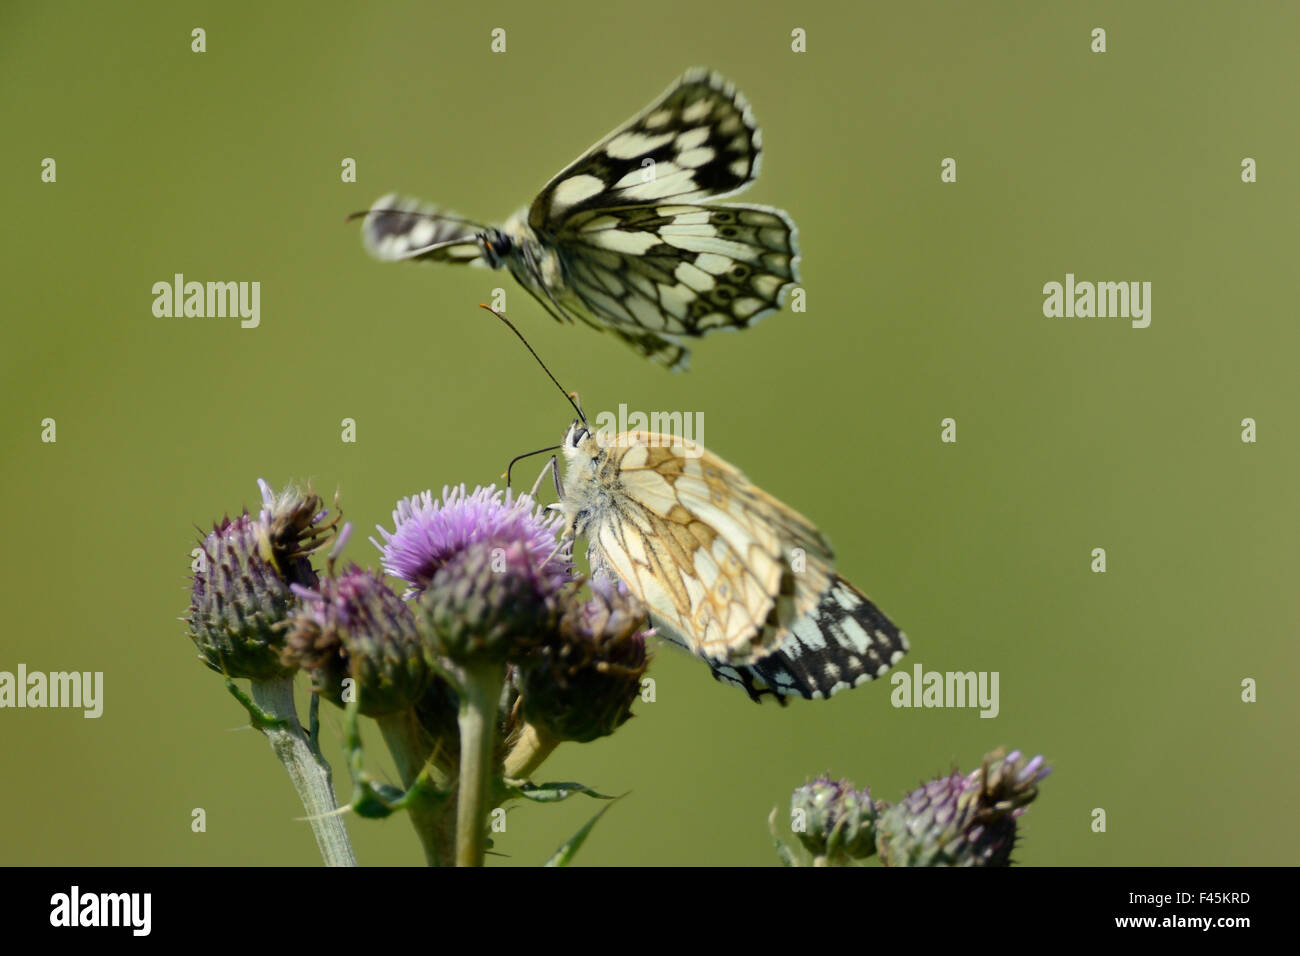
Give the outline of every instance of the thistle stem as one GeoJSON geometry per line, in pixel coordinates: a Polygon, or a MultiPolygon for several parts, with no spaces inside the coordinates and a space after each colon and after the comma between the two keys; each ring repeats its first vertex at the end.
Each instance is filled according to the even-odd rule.
{"type": "Polygon", "coordinates": [[[325,865],[330,866],[357,866],[342,817],[338,814],[333,790],[331,769],[305,736],[294,706],[292,677],[269,680],[252,680],[251,685],[251,700],[265,715],[275,719],[274,725],[262,725],[258,727],[266,736],[273,751],[283,764],[303,805],[325,865]]]}
{"type": "Polygon", "coordinates": [[[517,742],[505,759],[504,774],[507,779],[528,779],[560,744],[550,734],[528,722],[524,727],[517,742]]]}
{"type": "MultiPolygon", "coordinates": [[[[420,728],[413,710],[408,709],[399,713],[377,717],[376,721],[395,762],[396,768],[405,788],[414,787],[432,752],[428,737],[420,728]]],[[[423,847],[427,865],[431,867],[450,865],[454,858],[452,820],[447,807],[426,791],[416,791],[407,807],[409,816],[423,847]]]]}
{"type": "Polygon", "coordinates": [[[459,721],[460,743],[460,768],[456,828],[456,866],[483,866],[493,762],[497,710],[505,679],[504,663],[472,663],[463,667],[461,674],[459,721]]]}

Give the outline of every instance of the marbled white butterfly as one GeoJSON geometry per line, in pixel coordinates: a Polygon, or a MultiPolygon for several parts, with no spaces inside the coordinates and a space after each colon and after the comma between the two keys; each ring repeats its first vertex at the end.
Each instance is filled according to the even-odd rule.
{"type": "Polygon", "coordinates": [[[696,205],[698,201],[730,195],[747,187],[758,176],[762,139],[748,103],[730,82],[705,69],[692,69],[637,116],[605,137],[551,180],[527,209],[519,211],[500,228],[481,226],[415,200],[389,195],[379,199],[365,216],[362,241],[378,259],[471,263],[509,271],[553,317],[611,331],[644,355],[669,366],[684,367],[690,353],[680,340],[724,328],[743,328],[780,307],[786,290],[798,281],[796,228],[784,211],[755,204],[696,205]]]}
{"type": "Polygon", "coordinates": [[[518,337],[578,413],[561,444],[515,457],[507,470],[531,455],[560,450],[567,462],[562,482],[553,456],[530,492],[533,498],[548,471],[553,475],[559,502],[550,506],[566,516],[564,541],[586,538],[592,573],[615,575],[649,609],[651,620],[661,634],[707,661],[716,679],[743,687],[754,701],[772,693],[783,704],[786,697],[824,698],[884,675],[910,648],[906,636],[863,594],[836,573],[830,544],[809,520],[752,484],[740,471],[691,439],[636,429],[615,433],[611,427],[592,430],[575,397],[565,390],[509,319],[493,312],[518,337]]]}
{"type": "Polygon", "coordinates": [[[692,441],[643,431],[610,434],[593,432],[581,418],[573,423],[560,446],[567,464],[558,507],[567,518],[567,536],[586,538],[593,572],[613,572],[647,606],[660,633],[706,660],[717,679],[743,687],[757,701],[763,693],[821,699],[881,676],[902,658],[909,646],[905,635],[863,594],[836,573],[830,544],[808,519],[753,485],[739,470],[692,441]]]}

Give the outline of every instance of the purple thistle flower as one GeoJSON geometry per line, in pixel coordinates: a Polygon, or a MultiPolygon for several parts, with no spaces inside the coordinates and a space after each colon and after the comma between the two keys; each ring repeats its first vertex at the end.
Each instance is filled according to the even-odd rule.
{"type": "Polygon", "coordinates": [[[562,518],[540,509],[532,498],[490,487],[468,491],[461,485],[444,489],[440,500],[428,492],[400,500],[394,513],[394,531],[378,528],[384,543],[370,539],[382,552],[385,571],[409,583],[405,597],[418,597],[416,616],[428,649],[435,657],[464,662],[470,659],[512,660],[546,640],[554,623],[558,593],[572,577],[571,543],[556,540],[562,518]]]}
{"type": "Polygon", "coordinates": [[[445,487],[440,501],[429,491],[400,500],[393,514],[395,528],[391,533],[381,526],[376,526],[385,543],[370,539],[382,552],[384,570],[409,584],[407,596],[428,588],[437,572],[475,543],[503,549],[530,564],[542,590],[550,593],[572,577],[571,546],[567,543],[557,551],[557,534],[563,519],[557,514],[546,514],[528,495],[514,496],[510,490],[477,487],[471,494],[464,485],[445,487]]]}

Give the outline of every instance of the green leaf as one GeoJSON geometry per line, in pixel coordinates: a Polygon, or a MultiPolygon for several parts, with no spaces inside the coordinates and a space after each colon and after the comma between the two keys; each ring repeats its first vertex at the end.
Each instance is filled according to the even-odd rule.
{"type": "Polygon", "coordinates": [[[616,798],[601,794],[587,786],[574,782],[557,782],[538,784],[523,782],[510,787],[511,795],[541,803],[559,802],[579,793],[584,794],[596,799],[611,800],[616,798]]]}
{"type": "Polygon", "coordinates": [[[233,680],[227,678],[225,682],[227,689],[231,694],[249,713],[251,726],[259,731],[288,729],[289,723],[288,718],[278,718],[268,713],[253,701],[251,697],[236,685],[233,680]]]}
{"type": "Polygon", "coordinates": [[[351,809],[359,816],[368,819],[383,819],[402,807],[405,793],[399,789],[386,784],[366,780],[357,791],[350,805],[351,809]]]}
{"type": "Polygon", "coordinates": [[[624,794],[614,798],[606,798],[612,801],[602,808],[564,844],[560,847],[544,865],[548,867],[563,867],[569,864],[578,850],[583,844],[597,822],[624,794]]]}

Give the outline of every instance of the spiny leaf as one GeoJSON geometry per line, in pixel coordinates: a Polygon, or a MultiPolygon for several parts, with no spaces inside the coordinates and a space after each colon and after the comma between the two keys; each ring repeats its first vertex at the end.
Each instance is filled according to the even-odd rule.
{"type": "Polygon", "coordinates": [[[600,793],[584,785],[574,782],[557,782],[538,784],[524,782],[511,787],[512,795],[542,803],[557,802],[579,793],[598,799],[611,800],[615,798],[600,793]]]}
{"type": "Polygon", "coordinates": [[[602,808],[564,844],[560,847],[544,865],[548,867],[563,867],[569,864],[578,850],[583,844],[596,823],[625,794],[614,798],[606,798],[612,801],[602,808]]]}

